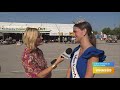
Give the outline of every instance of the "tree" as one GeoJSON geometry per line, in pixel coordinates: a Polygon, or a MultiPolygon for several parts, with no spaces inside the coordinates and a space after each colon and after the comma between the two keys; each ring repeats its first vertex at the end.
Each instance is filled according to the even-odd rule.
{"type": "Polygon", "coordinates": [[[119,40],[120,38],[120,27],[117,27],[113,29],[114,33],[114,36],[115,34],[118,38],[119,40]]]}
{"type": "Polygon", "coordinates": [[[111,34],[111,30],[108,26],[108,28],[104,28],[102,31],[103,33],[107,35],[111,34]]]}
{"type": "Polygon", "coordinates": [[[94,35],[98,34],[98,32],[93,30],[94,35]]]}
{"type": "Polygon", "coordinates": [[[120,39],[120,25],[119,27],[115,27],[112,31],[108,26],[108,28],[104,28],[102,31],[104,34],[109,35],[113,35],[117,36],[118,39],[120,39]]]}

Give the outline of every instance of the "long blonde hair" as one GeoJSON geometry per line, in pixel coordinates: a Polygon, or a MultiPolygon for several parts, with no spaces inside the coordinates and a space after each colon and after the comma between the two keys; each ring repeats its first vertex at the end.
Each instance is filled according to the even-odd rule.
{"type": "Polygon", "coordinates": [[[34,50],[36,48],[35,45],[37,38],[39,34],[39,32],[37,28],[33,28],[27,27],[25,32],[24,33],[23,38],[23,42],[27,47],[28,48],[32,50],[34,50]]]}

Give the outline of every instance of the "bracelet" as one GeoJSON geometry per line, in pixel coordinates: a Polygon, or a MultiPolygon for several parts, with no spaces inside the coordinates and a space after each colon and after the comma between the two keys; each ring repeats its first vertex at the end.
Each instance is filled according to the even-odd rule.
{"type": "Polygon", "coordinates": [[[52,69],[55,69],[57,67],[54,63],[52,66],[52,69]]]}

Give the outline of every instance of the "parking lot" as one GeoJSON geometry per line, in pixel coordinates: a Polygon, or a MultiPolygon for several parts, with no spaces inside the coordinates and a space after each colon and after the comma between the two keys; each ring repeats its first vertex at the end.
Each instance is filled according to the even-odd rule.
{"type": "MultiPolygon", "coordinates": [[[[0,78],[24,78],[26,77],[24,71],[24,70],[21,63],[21,57],[23,50],[25,46],[23,45],[9,44],[11,45],[0,45],[0,65],[1,67],[0,78]]],[[[115,62],[115,73],[113,74],[107,75],[109,74],[97,74],[96,73],[95,78],[120,78],[120,41],[117,42],[119,43],[108,43],[100,41],[98,41],[97,44],[97,48],[104,50],[107,57],[106,60],[106,62],[110,62],[111,61],[115,62]]],[[[45,59],[47,60],[48,66],[50,66],[50,62],[57,57],[68,48],[72,48],[72,49],[78,45],[79,44],[72,44],[56,43],[46,43],[38,47],[43,51],[45,59]]],[[[66,74],[67,68],[69,64],[69,60],[67,60],[65,59],[62,63],[58,65],[58,67],[54,70],[52,72],[52,78],[66,78],[66,74]]]]}

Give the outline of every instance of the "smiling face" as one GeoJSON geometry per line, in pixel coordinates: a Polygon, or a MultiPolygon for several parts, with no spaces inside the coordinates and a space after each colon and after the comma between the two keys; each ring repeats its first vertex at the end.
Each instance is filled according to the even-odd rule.
{"type": "Polygon", "coordinates": [[[38,29],[36,28],[28,28],[30,27],[26,28],[26,30],[23,37],[23,41],[26,46],[30,49],[33,50],[34,49],[41,44],[43,38],[42,37],[39,33],[38,29]]]}
{"type": "Polygon", "coordinates": [[[74,26],[73,29],[73,31],[75,35],[75,41],[76,43],[80,43],[81,39],[83,38],[85,34],[85,30],[81,30],[80,28],[74,26]]]}
{"type": "Polygon", "coordinates": [[[39,33],[37,38],[36,41],[35,45],[38,46],[42,43],[43,38],[41,34],[39,33]]]}
{"type": "Polygon", "coordinates": [[[85,41],[86,43],[86,41],[91,43],[92,45],[96,47],[96,39],[93,33],[92,32],[92,27],[89,22],[85,21],[83,22],[78,23],[73,26],[73,31],[75,35],[76,41],[75,39],[76,42],[81,44],[81,43],[85,41]]]}

